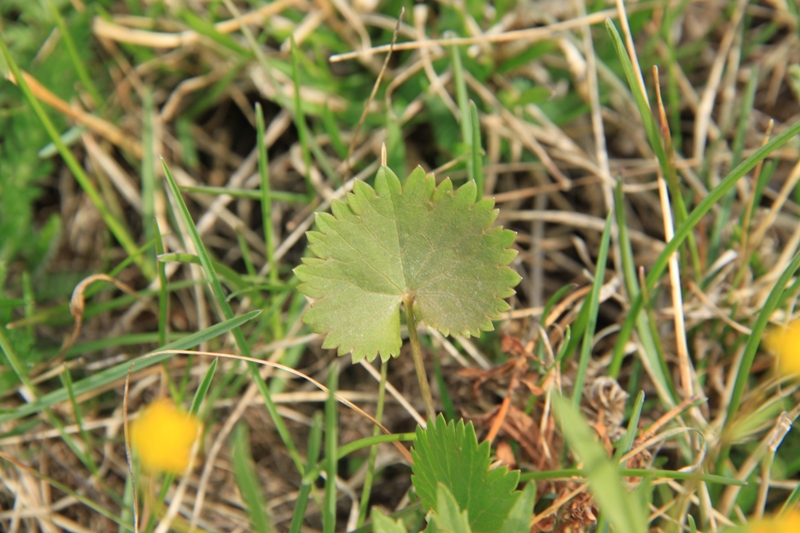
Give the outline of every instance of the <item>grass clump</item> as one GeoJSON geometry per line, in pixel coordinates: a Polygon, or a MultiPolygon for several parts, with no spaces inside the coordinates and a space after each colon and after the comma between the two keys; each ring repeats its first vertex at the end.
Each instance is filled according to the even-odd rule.
{"type": "Polygon", "coordinates": [[[9,530],[385,531],[702,531],[791,529],[798,505],[797,398],[798,208],[800,108],[796,95],[797,9],[777,4],[639,4],[545,5],[533,11],[513,2],[472,1],[462,4],[259,2],[228,0],[197,6],[115,1],[2,3],[3,80],[0,89],[0,523],[9,530]],[[149,467],[146,450],[168,451],[162,429],[139,430],[150,405],[185,405],[201,427],[193,469],[181,458],[175,468],[149,467]],[[379,201],[389,171],[430,193],[385,226],[380,209],[347,253],[332,235],[379,201]],[[417,264],[422,243],[433,262],[429,282],[450,284],[423,302],[420,287],[397,281],[417,264]],[[424,209],[459,197],[466,212],[428,228],[424,209]],[[322,285],[333,276],[346,286],[369,285],[370,301],[339,294],[334,307],[322,285]],[[502,505],[471,486],[496,477],[504,482],[502,505]],[[382,341],[369,354],[358,349],[369,335],[382,341]],[[369,325],[378,308],[386,312],[388,327],[369,325]],[[124,427],[132,416],[133,452],[129,457],[124,427]],[[328,257],[348,266],[310,269],[328,257]],[[429,395],[410,376],[431,378],[429,395]],[[356,366],[337,356],[352,349],[356,366]]]}

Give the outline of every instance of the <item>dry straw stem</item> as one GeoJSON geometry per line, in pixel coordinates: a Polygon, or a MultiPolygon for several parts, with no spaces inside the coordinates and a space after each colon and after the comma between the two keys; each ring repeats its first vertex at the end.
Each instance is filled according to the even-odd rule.
{"type": "MultiPolygon", "coordinates": [[[[603,23],[608,18],[616,18],[619,14],[614,8],[594,13],[541,27],[505,32],[497,34],[484,34],[474,37],[460,37],[407,42],[397,44],[392,48],[396,51],[414,50],[436,46],[443,47],[452,46],[481,45],[491,43],[501,43],[522,40],[537,41],[551,38],[554,33],[576,29],[588,24],[591,25],[603,23]]],[[[328,59],[332,62],[337,62],[349,60],[368,55],[383,53],[389,51],[391,45],[381,45],[370,49],[333,55],[328,59]]],[[[643,2],[636,5],[632,12],[650,9],[658,4],[654,2],[643,2]]]]}
{"type": "Polygon", "coordinates": [[[75,322],[75,325],[71,334],[64,342],[55,361],[61,361],[69,348],[71,348],[80,333],[83,322],[83,318],[85,310],[85,292],[91,284],[100,281],[104,281],[110,283],[125,293],[130,295],[138,299],[142,298],[133,288],[128,285],[105,274],[94,274],[81,281],[75,288],[72,295],[70,303],[70,311],[75,322]]]}
{"type": "MultiPolygon", "coordinates": [[[[694,396],[693,378],[694,370],[690,362],[683,312],[675,312],[674,317],[674,322],[680,378],[680,382],[683,394],[686,398],[694,396]]],[[[665,240],[668,244],[674,237],[674,227],[668,189],[664,176],[659,172],[657,176],[658,189],[664,228],[665,240]]],[[[683,310],[683,299],[679,260],[677,250],[669,257],[669,271],[673,308],[677,310],[683,310]]],[[[672,145],[666,115],[661,97],[658,69],[654,65],[653,72],[660,122],[669,164],[672,167],[673,154],[672,145]]],[[[699,410],[694,413],[699,416],[699,410]]]]}
{"type": "MultiPolygon", "coordinates": [[[[189,30],[177,33],[157,32],[131,28],[137,24],[151,25],[150,19],[143,19],[132,17],[116,17],[117,22],[110,22],[99,16],[93,19],[93,31],[97,37],[113,41],[155,48],[176,48],[197,43],[202,37],[199,33],[189,30]]],[[[223,34],[229,34],[241,29],[243,25],[258,24],[270,16],[279,13],[289,7],[304,4],[305,0],[278,0],[261,8],[243,15],[239,18],[235,18],[220,22],[214,25],[216,31],[223,34]]]]}
{"type": "MultiPolygon", "coordinates": [[[[42,85],[34,78],[26,72],[22,72],[22,76],[37,99],[76,121],[77,123],[85,126],[117,146],[138,158],[142,158],[142,148],[139,142],[129,137],[118,127],[102,119],[75,107],[69,105],[42,85]]],[[[16,85],[17,81],[10,70],[6,75],[7,79],[16,85]]]]}

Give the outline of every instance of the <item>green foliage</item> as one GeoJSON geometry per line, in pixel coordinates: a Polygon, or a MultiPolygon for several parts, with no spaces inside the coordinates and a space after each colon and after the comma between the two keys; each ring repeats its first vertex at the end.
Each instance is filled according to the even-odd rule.
{"type": "Polygon", "coordinates": [[[252,530],[259,533],[268,533],[274,531],[267,509],[261,487],[255,469],[249,443],[249,437],[247,427],[240,422],[235,428],[232,439],[232,448],[233,468],[236,481],[247,507],[251,522],[252,530]]]}
{"type": "Polygon", "coordinates": [[[508,249],[514,239],[513,232],[499,228],[489,229],[498,214],[491,199],[475,202],[476,188],[472,181],[454,191],[449,178],[436,186],[434,178],[417,167],[403,185],[387,166],[378,171],[374,188],[356,180],[353,193],[345,200],[332,203],[332,214],[319,214],[316,221],[318,231],[308,232],[309,248],[316,257],[307,258],[294,272],[303,283],[297,289],[316,300],[304,317],[315,332],[327,334],[324,348],[338,348],[340,356],[352,351],[354,362],[364,358],[372,361],[379,353],[384,361],[398,354],[402,343],[400,335],[400,304],[412,304],[415,317],[445,334],[479,335],[480,330],[493,330],[492,321],[509,307],[502,299],[515,293],[512,288],[521,278],[507,266],[517,253],[508,249]]]}
{"type": "Polygon", "coordinates": [[[460,520],[443,507],[447,502],[447,497],[442,500],[439,490],[443,486],[451,492],[458,509],[466,511],[471,530],[475,533],[503,532],[512,530],[526,512],[529,521],[532,512],[534,493],[528,488],[520,508],[516,505],[520,499],[521,492],[515,490],[519,479],[519,471],[509,472],[506,466],[490,470],[490,445],[488,441],[479,445],[472,423],[466,424],[462,421],[446,423],[441,414],[435,421],[431,421],[427,429],[418,428],[412,455],[412,481],[425,509],[432,509],[442,517],[438,525],[453,524],[460,520]],[[510,519],[509,526],[504,524],[510,519]]]}
{"type": "Polygon", "coordinates": [[[395,521],[383,514],[380,510],[377,509],[372,512],[373,528],[373,533],[408,533],[402,519],[395,521]]]}
{"type": "Polygon", "coordinates": [[[508,516],[500,529],[500,533],[528,533],[530,530],[530,525],[536,498],[536,483],[528,483],[525,487],[521,494],[512,508],[508,516]]]}
{"type": "MultiPolygon", "coordinates": [[[[48,143],[48,136],[36,116],[24,101],[21,94],[9,81],[1,80],[0,85],[0,128],[2,140],[0,144],[0,217],[0,235],[8,238],[0,239],[0,261],[24,260],[31,271],[39,268],[58,236],[60,225],[58,217],[54,214],[46,220],[36,220],[33,203],[40,197],[40,181],[53,171],[51,162],[40,159],[38,152],[48,143]]],[[[0,2],[0,17],[3,21],[3,37],[20,66],[60,97],[68,101],[75,93],[76,72],[66,46],[53,46],[45,53],[41,53],[41,46],[53,32],[56,21],[49,2],[26,2],[18,0],[0,2]]],[[[70,9],[64,20],[70,40],[77,46],[78,60],[88,62],[90,55],[90,39],[89,17],[70,9]]],[[[0,74],[5,74],[9,66],[0,58],[0,74]]],[[[63,128],[64,121],[59,116],[56,120],[57,127],[63,128]]]]}
{"type": "Polygon", "coordinates": [[[461,509],[453,495],[446,486],[440,483],[437,487],[435,512],[432,518],[432,523],[434,531],[445,533],[472,533],[468,517],[468,511],[461,509]]]}
{"type": "Polygon", "coordinates": [[[585,474],[588,478],[591,492],[617,533],[639,533],[647,531],[646,518],[642,512],[642,508],[624,488],[617,465],[609,459],[604,449],[595,439],[595,433],[576,407],[562,397],[553,395],[553,407],[566,441],[584,464],[585,474]]]}

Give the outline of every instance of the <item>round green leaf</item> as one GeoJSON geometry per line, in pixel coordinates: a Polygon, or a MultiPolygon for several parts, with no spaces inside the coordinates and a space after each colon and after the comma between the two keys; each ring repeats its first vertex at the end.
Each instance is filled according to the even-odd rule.
{"type": "Polygon", "coordinates": [[[492,322],[510,307],[503,299],[514,294],[513,288],[521,279],[508,265],[517,253],[508,248],[514,241],[514,232],[491,227],[498,213],[491,198],[475,202],[476,188],[472,181],[454,191],[449,178],[438,184],[419,167],[413,171],[404,184],[385,166],[378,171],[374,188],[358,180],[345,200],[332,203],[332,214],[322,213],[316,217],[317,231],[308,232],[309,248],[315,257],[305,258],[295,272],[301,283],[297,289],[315,300],[303,318],[316,333],[327,334],[324,348],[337,348],[340,356],[352,351],[354,362],[364,358],[372,360],[379,354],[384,361],[398,354],[402,343],[400,335],[400,305],[412,301],[415,317],[445,334],[478,335],[481,330],[493,330],[492,322]]]}

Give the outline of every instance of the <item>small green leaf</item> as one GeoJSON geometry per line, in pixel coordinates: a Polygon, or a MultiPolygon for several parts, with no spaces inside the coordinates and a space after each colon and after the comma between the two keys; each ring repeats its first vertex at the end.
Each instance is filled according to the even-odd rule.
{"type": "Polygon", "coordinates": [[[382,513],[379,509],[375,508],[372,512],[373,533],[408,533],[402,519],[398,519],[397,521],[393,520],[382,513]]]}
{"type": "Polygon", "coordinates": [[[449,178],[438,184],[418,166],[403,184],[385,165],[378,171],[374,188],[358,180],[346,200],[333,202],[331,214],[317,214],[317,231],[308,232],[309,248],[315,257],[306,258],[294,272],[303,283],[297,288],[304,294],[316,300],[303,318],[315,332],[327,335],[323,348],[337,348],[340,356],[352,351],[354,362],[366,358],[371,361],[379,354],[384,361],[398,354],[402,343],[400,336],[400,305],[413,302],[414,316],[445,334],[479,335],[481,330],[493,330],[492,322],[510,307],[503,299],[514,294],[513,288],[521,279],[508,265],[517,253],[507,248],[514,242],[514,233],[492,225],[498,213],[491,198],[476,202],[475,182],[469,182],[454,191],[449,178]]]}
{"type": "Polygon", "coordinates": [[[507,466],[490,470],[489,442],[478,444],[472,422],[465,425],[463,421],[446,423],[441,415],[434,421],[430,421],[427,429],[417,428],[417,436],[412,452],[412,482],[425,509],[439,512],[437,491],[440,484],[448,488],[453,495],[460,509],[467,510],[470,526],[474,533],[498,532],[522,493],[515,491],[519,477],[519,471],[508,472],[507,466]]]}
{"type": "Polygon", "coordinates": [[[440,483],[437,488],[437,502],[434,511],[432,522],[435,531],[443,533],[472,533],[468,517],[468,511],[464,510],[462,511],[453,495],[446,486],[440,483]]]}
{"type": "Polygon", "coordinates": [[[536,483],[528,483],[515,504],[512,508],[507,518],[500,529],[500,533],[512,533],[529,532],[532,519],[536,496],[536,483]]]}

